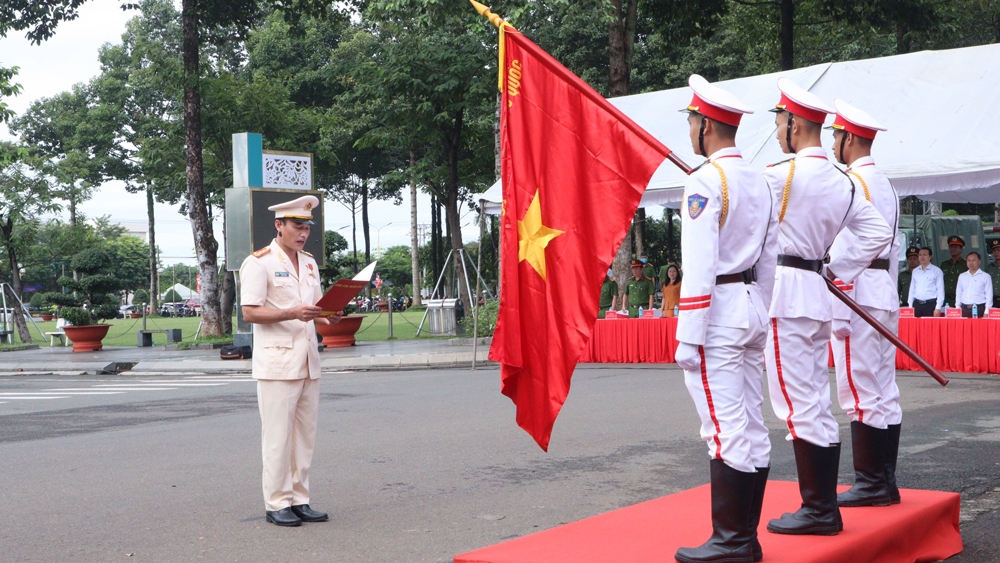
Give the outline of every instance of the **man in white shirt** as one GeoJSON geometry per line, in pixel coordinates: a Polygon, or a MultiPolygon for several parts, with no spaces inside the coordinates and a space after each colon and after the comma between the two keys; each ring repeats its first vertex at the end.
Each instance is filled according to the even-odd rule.
{"type": "Polygon", "coordinates": [[[981,260],[978,253],[973,251],[968,254],[966,259],[969,270],[959,275],[956,292],[956,306],[961,308],[962,316],[968,318],[982,318],[987,316],[988,309],[993,306],[993,289],[991,276],[980,269],[981,260]],[[976,306],[976,314],[973,316],[973,306],[976,306]]]}
{"type": "Polygon", "coordinates": [[[944,279],[942,270],[931,263],[932,250],[928,247],[924,247],[919,250],[918,258],[920,266],[912,271],[909,293],[909,306],[913,308],[915,317],[936,316],[943,316],[941,309],[944,303],[944,279]]]}

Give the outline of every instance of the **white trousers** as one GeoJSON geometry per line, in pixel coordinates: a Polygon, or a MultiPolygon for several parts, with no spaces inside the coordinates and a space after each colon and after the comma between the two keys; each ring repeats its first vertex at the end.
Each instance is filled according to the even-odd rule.
{"type": "Polygon", "coordinates": [[[318,417],[319,391],[319,379],[304,378],[293,380],[258,380],[258,400],[262,426],[262,447],[263,467],[262,484],[266,510],[273,511],[310,502],[308,477],[314,451],[318,417]]]}
{"type": "MultiPolygon", "coordinates": [[[[852,313],[851,324],[853,334],[842,340],[834,336],[831,340],[836,368],[839,403],[851,419],[879,429],[885,429],[888,425],[901,423],[900,393],[896,381],[896,347],[856,314],[852,313]]],[[[865,307],[865,310],[894,333],[898,333],[899,313],[865,307]]]]}
{"type": "Polygon", "coordinates": [[[710,457],[723,460],[729,466],[739,471],[753,473],[756,467],[767,467],[769,462],[770,442],[762,414],[763,359],[767,333],[767,321],[758,317],[751,306],[749,329],[708,326],[705,345],[699,347],[701,365],[698,371],[685,371],[685,383],[697,409],[701,421],[700,436],[707,442],[710,457]]]}
{"type": "Polygon", "coordinates": [[[789,431],[786,440],[801,439],[821,447],[828,447],[832,444],[840,442],[838,425],[832,413],[830,386],[828,342],[830,338],[830,323],[801,317],[797,318],[772,318],[768,338],[766,355],[770,398],[775,414],[786,422],[789,431]]]}

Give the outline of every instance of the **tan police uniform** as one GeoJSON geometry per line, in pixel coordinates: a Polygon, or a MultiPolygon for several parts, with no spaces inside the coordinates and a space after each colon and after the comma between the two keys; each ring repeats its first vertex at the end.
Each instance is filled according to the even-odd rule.
{"type": "MultiPolygon", "coordinates": [[[[295,319],[275,323],[253,324],[252,376],[258,380],[258,400],[262,424],[263,488],[266,510],[275,511],[292,506],[309,504],[309,474],[315,443],[319,397],[320,360],[314,322],[305,322],[295,319]]],[[[241,306],[261,306],[274,309],[290,309],[302,304],[315,304],[322,295],[318,265],[311,255],[303,251],[298,252],[298,272],[275,240],[269,246],[255,252],[243,262],[240,270],[241,306]]],[[[300,209],[290,205],[300,200],[268,208],[276,211],[276,219],[300,209]]]]}

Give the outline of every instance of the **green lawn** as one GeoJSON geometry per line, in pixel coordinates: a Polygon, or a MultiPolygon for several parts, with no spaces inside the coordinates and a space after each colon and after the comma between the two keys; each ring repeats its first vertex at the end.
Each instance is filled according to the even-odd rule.
{"type": "MultiPolygon", "coordinates": [[[[142,318],[138,319],[118,319],[105,322],[113,325],[103,342],[107,346],[137,346],[137,332],[142,329],[142,318]]],[[[201,317],[168,318],[147,316],[147,330],[159,330],[180,328],[182,332],[182,342],[193,342],[201,317]]],[[[358,341],[384,341],[388,339],[388,313],[369,313],[360,315],[365,318],[356,336],[358,341]]],[[[393,338],[400,340],[417,339],[416,332],[423,315],[423,310],[402,312],[393,312],[393,338]]],[[[42,338],[29,322],[29,329],[34,343],[43,346],[49,346],[48,338],[42,338]]],[[[54,320],[49,322],[35,321],[39,328],[44,332],[56,331],[54,320]]],[[[154,346],[167,345],[165,334],[153,333],[154,346]]],[[[442,338],[428,336],[428,327],[426,322],[420,338],[442,338]]]]}

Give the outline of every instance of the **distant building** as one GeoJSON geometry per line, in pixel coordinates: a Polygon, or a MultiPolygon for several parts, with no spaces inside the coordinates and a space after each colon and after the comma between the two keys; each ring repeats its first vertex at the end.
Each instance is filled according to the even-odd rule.
{"type": "Polygon", "coordinates": [[[142,221],[120,221],[116,224],[126,229],[126,234],[138,237],[144,242],[149,243],[149,233],[148,222],[142,221]]]}

